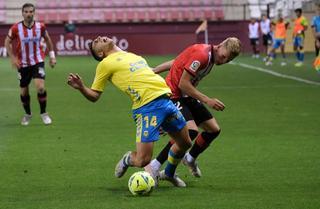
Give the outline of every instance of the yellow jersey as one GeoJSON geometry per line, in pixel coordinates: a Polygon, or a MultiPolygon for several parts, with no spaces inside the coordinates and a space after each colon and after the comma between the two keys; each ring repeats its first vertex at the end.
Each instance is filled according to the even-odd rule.
{"type": "Polygon", "coordinates": [[[96,69],[96,73],[91,89],[97,91],[102,92],[105,88],[107,82],[109,81],[115,86],[119,89],[127,94],[131,98],[132,102],[132,109],[136,109],[152,101],[162,95],[168,94],[169,95],[171,94],[171,90],[166,84],[165,80],[160,76],[154,73],[150,68],[147,63],[145,59],[140,56],[124,51],[121,51],[110,54],[99,63],[96,69]]]}
{"type": "Polygon", "coordinates": [[[306,18],[303,16],[300,17],[296,19],[295,18],[294,24],[293,35],[296,36],[300,36],[298,35],[304,36],[304,31],[305,27],[309,26],[308,25],[308,22],[306,18]]]}

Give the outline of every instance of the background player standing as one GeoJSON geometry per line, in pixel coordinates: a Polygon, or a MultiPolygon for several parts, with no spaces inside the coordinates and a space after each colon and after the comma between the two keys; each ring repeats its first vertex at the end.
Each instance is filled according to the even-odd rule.
{"type": "Polygon", "coordinates": [[[300,67],[303,65],[304,57],[304,45],[305,31],[306,31],[308,27],[308,23],[307,19],[303,16],[302,15],[302,9],[298,8],[300,9],[295,9],[295,12],[297,17],[294,22],[293,35],[293,48],[296,54],[296,57],[298,61],[295,65],[296,67],[300,67]]]}
{"type": "Polygon", "coordinates": [[[10,57],[13,66],[18,69],[18,74],[20,81],[20,97],[25,113],[21,121],[21,125],[28,125],[32,116],[30,105],[29,84],[33,78],[38,95],[38,99],[40,106],[40,112],[43,123],[47,125],[53,122],[46,111],[47,95],[45,87],[45,74],[44,65],[45,53],[41,45],[41,40],[43,37],[49,50],[50,62],[50,66],[54,67],[56,63],[55,54],[53,50],[53,45],[49,35],[44,24],[34,20],[35,8],[33,4],[27,3],[22,6],[22,11],[23,21],[16,23],[11,27],[5,40],[5,46],[10,57]]]}
{"type": "Polygon", "coordinates": [[[273,58],[274,60],[276,53],[275,55],[276,49],[278,49],[280,47],[282,58],[281,66],[285,66],[287,64],[285,60],[286,60],[285,50],[286,34],[289,23],[285,21],[281,14],[279,14],[278,19],[276,22],[273,22],[271,23],[274,29],[274,36],[272,49],[270,51],[266,60],[266,65],[271,65],[272,63],[273,58]]]}
{"type": "MultiPolygon", "coordinates": [[[[188,166],[193,176],[197,177],[201,177],[201,172],[197,164],[196,160],[201,153],[207,149],[212,142],[220,133],[220,128],[216,120],[205,106],[206,105],[218,111],[224,110],[225,106],[221,101],[215,98],[211,98],[196,89],[200,81],[211,72],[213,66],[224,64],[234,59],[240,53],[241,45],[239,39],[232,37],[227,39],[218,45],[200,44],[196,44],[189,47],[179,54],[177,58],[168,62],[162,64],[154,68],[154,72],[159,73],[170,70],[166,78],[166,82],[173,92],[171,98],[186,119],[190,138],[195,141],[189,152],[183,157],[183,163],[188,166]],[[203,130],[200,134],[198,128],[199,127],[203,130]]],[[[160,153],[145,169],[154,175],[159,172],[161,165],[167,160],[168,151],[174,142],[172,139],[163,149],[160,153]]],[[[160,180],[164,173],[160,171],[160,180]]]]}
{"type": "Polygon", "coordinates": [[[248,33],[250,41],[250,43],[252,47],[252,53],[253,51],[252,57],[255,58],[259,58],[259,28],[259,24],[256,20],[255,18],[251,18],[251,20],[248,26],[248,33]]]}
{"type": "Polygon", "coordinates": [[[268,46],[272,44],[271,27],[271,22],[269,18],[268,18],[266,14],[263,14],[260,23],[260,27],[262,34],[262,40],[264,48],[265,53],[267,56],[268,52],[268,46]]]}

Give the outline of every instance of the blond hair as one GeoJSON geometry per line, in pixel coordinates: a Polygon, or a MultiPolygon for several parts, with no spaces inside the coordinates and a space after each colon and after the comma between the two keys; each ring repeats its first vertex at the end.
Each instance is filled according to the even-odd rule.
{"type": "Polygon", "coordinates": [[[230,37],[226,39],[222,42],[223,46],[230,52],[230,57],[229,61],[233,60],[236,57],[240,54],[241,50],[242,47],[241,42],[238,38],[234,37],[230,37]]]}

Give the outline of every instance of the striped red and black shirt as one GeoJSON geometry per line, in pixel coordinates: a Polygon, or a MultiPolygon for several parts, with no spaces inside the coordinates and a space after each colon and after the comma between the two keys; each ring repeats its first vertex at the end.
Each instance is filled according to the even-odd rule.
{"type": "Polygon", "coordinates": [[[21,64],[21,67],[25,67],[32,66],[44,61],[45,55],[43,47],[41,43],[41,39],[45,36],[46,28],[44,24],[39,22],[35,21],[32,27],[28,27],[23,24],[23,21],[22,21],[15,24],[11,27],[8,35],[15,43],[13,49],[21,64]]]}

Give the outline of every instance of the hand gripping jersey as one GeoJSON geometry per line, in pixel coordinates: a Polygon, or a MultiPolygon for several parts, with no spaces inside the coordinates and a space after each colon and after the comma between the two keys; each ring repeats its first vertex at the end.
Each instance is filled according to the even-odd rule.
{"type": "Polygon", "coordinates": [[[166,82],[170,88],[172,92],[171,98],[176,99],[185,96],[178,87],[183,71],[187,71],[189,73],[193,76],[192,83],[195,87],[202,78],[209,74],[214,64],[213,46],[206,44],[195,44],[185,49],[182,53],[181,52],[175,60],[166,78],[166,82]]]}
{"type": "Polygon", "coordinates": [[[44,61],[45,56],[43,48],[41,45],[41,38],[45,36],[46,29],[44,24],[39,22],[35,21],[31,28],[26,27],[21,20],[21,22],[14,24],[10,29],[8,36],[14,41],[16,41],[13,50],[16,55],[21,63],[21,67],[25,67],[32,66],[44,61]]]}

